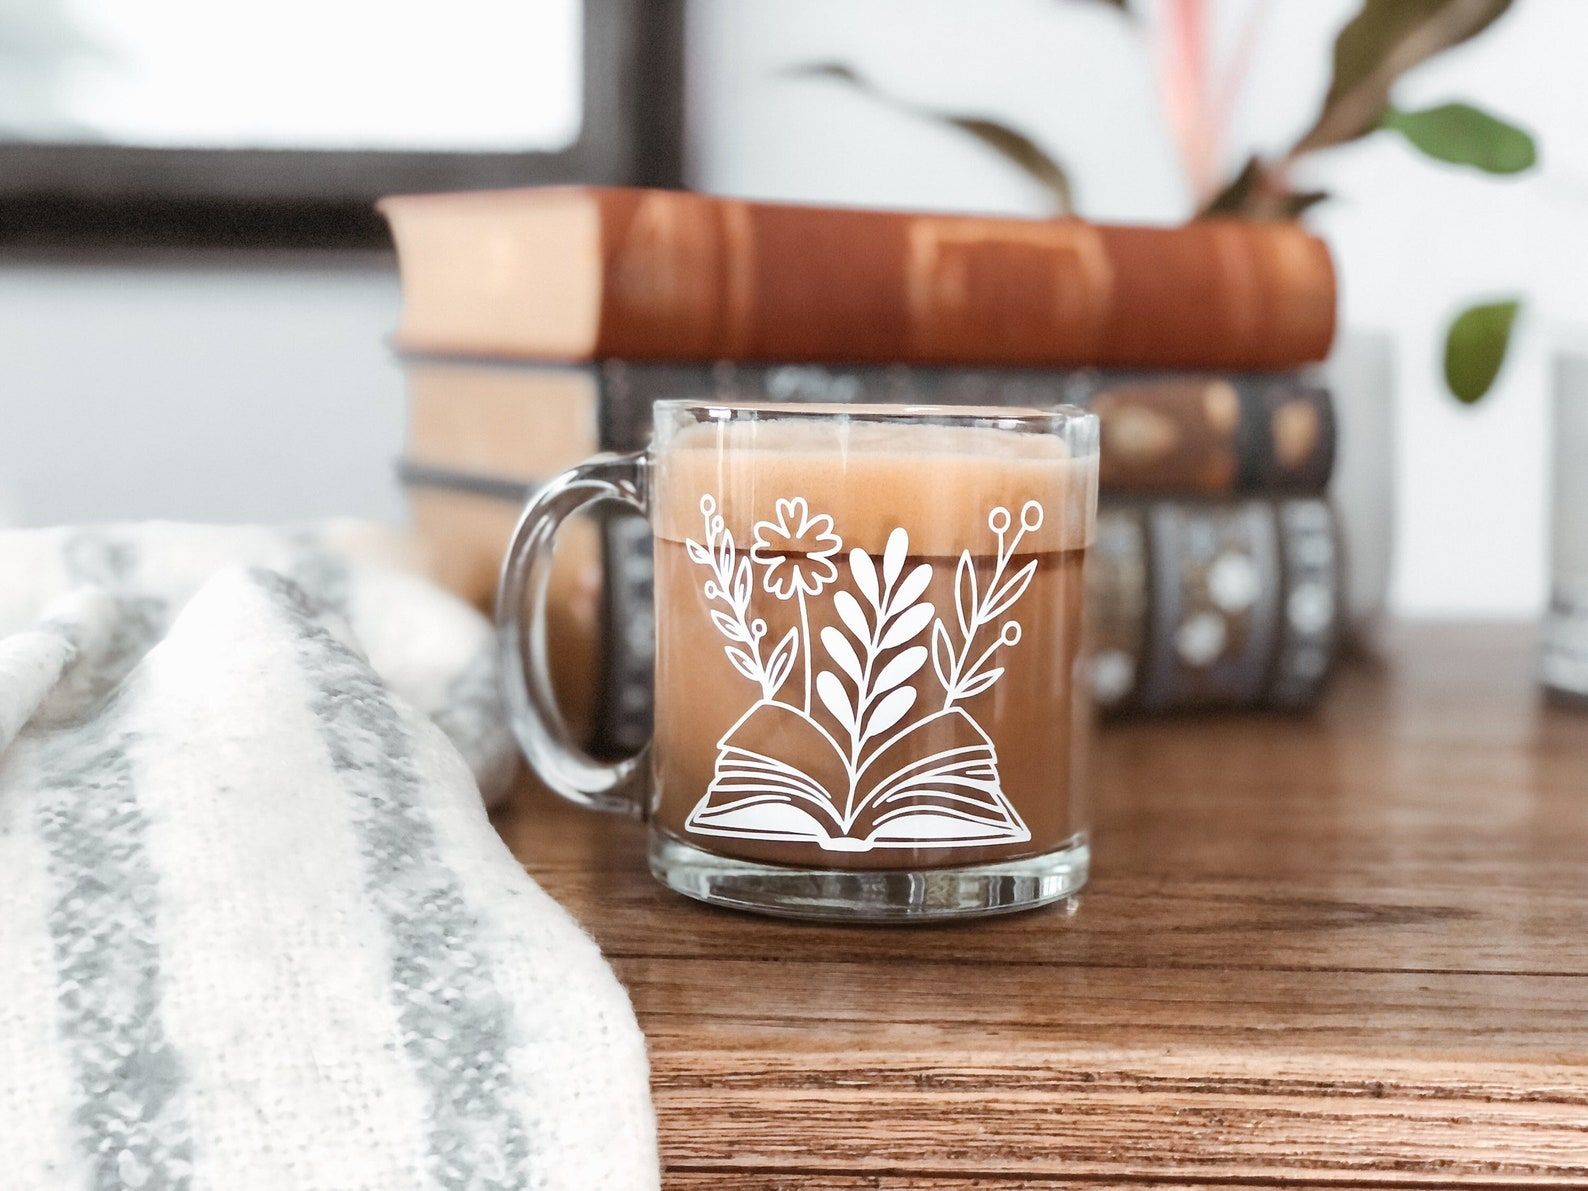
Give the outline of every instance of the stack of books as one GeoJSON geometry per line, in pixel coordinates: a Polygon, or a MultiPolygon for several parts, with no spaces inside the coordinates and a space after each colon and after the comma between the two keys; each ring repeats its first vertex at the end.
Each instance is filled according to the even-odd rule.
{"type": "MultiPolygon", "coordinates": [[[[1102,419],[1101,508],[1090,578],[1094,685],[1102,707],[1120,710],[1309,705],[1320,693],[1340,636],[1343,549],[1325,494],[1337,440],[1331,397],[1302,369],[1326,355],[1334,333],[1335,277],[1325,245],[1292,224],[1211,220],[1170,228],[787,206],[664,191],[563,188],[390,198],[381,203],[397,244],[405,303],[396,340],[408,377],[411,421],[402,471],[416,523],[451,587],[485,603],[520,504],[544,479],[598,451],[642,448],[655,399],[1084,405],[1102,419]]],[[[650,629],[648,536],[632,516],[598,518],[563,545],[555,570],[551,632],[566,710],[597,747],[632,748],[648,731],[650,629]]]]}

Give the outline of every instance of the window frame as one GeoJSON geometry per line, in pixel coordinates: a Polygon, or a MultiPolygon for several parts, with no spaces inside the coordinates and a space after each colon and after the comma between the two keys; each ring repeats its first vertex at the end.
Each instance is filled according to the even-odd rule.
{"type": "Polygon", "coordinates": [[[385,232],[371,205],[383,194],[561,183],[675,186],[681,184],[683,0],[586,0],[584,11],[581,130],[575,143],[560,151],[515,153],[358,150],[172,149],[95,144],[0,141],[0,244],[9,246],[258,245],[347,248],[385,243],[385,232]]]}

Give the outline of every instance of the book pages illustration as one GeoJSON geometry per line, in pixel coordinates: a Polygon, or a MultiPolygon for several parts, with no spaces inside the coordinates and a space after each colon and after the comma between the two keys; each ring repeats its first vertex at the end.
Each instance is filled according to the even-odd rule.
{"type": "Polygon", "coordinates": [[[1036,557],[1016,561],[1019,542],[1044,521],[1040,503],[1028,501],[1017,514],[996,506],[986,522],[997,539],[997,554],[981,560],[991,571],[979,579],[976,559],[965,549],[954,564],[953,608],[940,609],[925,597],[939,561],[910,561],[910,537],[903,527],[890,531],[881,558],[844,544],[831,515],[814,512],[804,496],[777,499],[773,518],[754,522],[752,543],[738,544],[709,493],[700,500],[704,534],[685,543],[689,559],[704,571],[702,591],[728,660],[746,684],[746,710],[719,740],[713,780],[686,820],[691,833],[742,839],[812,842],[830,851],[1018,844],[1031,834],[1001,787],[996,744],[976,717],[976,699],[995,686],[1004,672],[1000,651],[1019,644],[1023,629],[1013,613],[1037,570],[1036,557]],[[794,624],[779,636],[754,609],[757,593],[795,607],[794,624]]]}

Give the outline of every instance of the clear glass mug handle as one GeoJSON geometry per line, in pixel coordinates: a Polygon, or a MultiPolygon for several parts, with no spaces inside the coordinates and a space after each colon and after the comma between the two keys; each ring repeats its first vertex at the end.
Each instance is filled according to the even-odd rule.
{"type": "Polygon", "coordinates": [[[547,635],[547,589],[556,534],[569,516],[593,504],[613,500],[648,515],[648,455],[641,453],[598,456],[553,479],[536,494],[520,517],[503,564],[496,601],[497,646],[510,726],[527,761],[548,788],[580,806],[641,817],[645,814],[649,745],[637,756],[615,762],[603,762],[589,756],[572,737],[559,708],[551,682],[547,635]]]}

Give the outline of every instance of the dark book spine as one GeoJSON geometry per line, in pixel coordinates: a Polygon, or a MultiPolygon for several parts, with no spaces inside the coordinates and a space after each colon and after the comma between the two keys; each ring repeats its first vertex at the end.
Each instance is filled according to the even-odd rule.
{"type": "Polygon", "coordinates": [[[651,738],[654,715],[655,618],[653,584],[653,557],[650,527],[641,517],[624,513],[616,513],[603,521],[603,630],[602,671],[598,688],[598,712],[593,748],[599,754],[630,755],[638,752],[651,738]]]}
{"type": "MultiPolygon", "coordinates": [[[[1101,489],[1111,493],[1217,496],[1238,494],[1315,495],[1325,490],[1334,466],[1336,426],[1330,393],[1300,375],[1140,373],[1073,370],[943,368],[605,361],[584,366],[597,380],[600,445],[613,450],[639,450],[649,439],[653,402],[666,399],[848,403],[863,402],[997,406],[1074,404],[1097,412],[1101,423],[1101,489]]],[[[497,364],[508,371],[543,370],[546,365],[497,364]]]]}
{"type": "Polygon", "coordinates": [[[1335,515],[1322,499],[1215,501],[1165,500],[1106,502],[1100,510],[1089,580],[1093,686],[1099,706],[1106,711],[1163,711],[1209,707],[1305,707],[1319,697],[1337,649],[1343,605],[1341,554],[1335,515]]]}
{"type": "Polygon", "coordinates": [[[1314,495],[1324,491],[1333,470],[1336,440],[1333,403],[1327,390],[1297,375],[1237,374],[1222,375],[1123,373],[1092,371],[864,366],[633,363],[609,361],[600,364],[602,442],[610,450],[636,450],[649,440],[652,403],[667,398],[842,403],[867,402],[970,405],[1078,405],[1098,413],[1101,424],[1100,486],[1104,492],[1212,496],[1237,494],[1314,495]]]}

